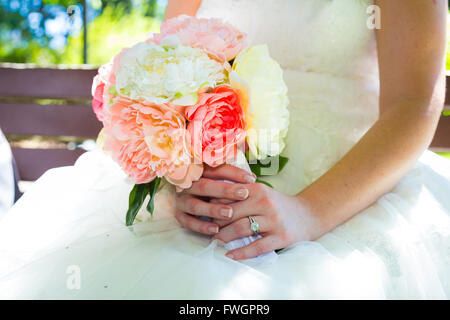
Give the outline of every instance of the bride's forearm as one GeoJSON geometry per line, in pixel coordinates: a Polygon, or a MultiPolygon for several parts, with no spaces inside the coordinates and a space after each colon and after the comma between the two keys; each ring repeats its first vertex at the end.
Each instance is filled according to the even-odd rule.
{"type": "Polygon", "coordinates": [[[427,1],[413,0],[406,2],[401,1],[375,0],[382,13],[381,28],[376,31],[378,57],[380,76],[380,118],[357,144],[329,171],[298,195],[301,200],[318,219],[320,225],[316,237],[332,229],[372,204],[384,194],[390,191],[412,166],[431,141],[444,103],[445,89],[445,78],[443,69],[446,43],[447,0],[427,1]]]}
{"type": "Polygon", "coordinates": [[[316,238],[329,231],[372,204],[384,194],[390,191],[401,178],[413,165],[424,150],[430,143],[440,115],[440,107],[444,102],[435,100],[434,105],[430,108],[425,101],[405,101],[388,109],[365,135],[339,162],[320,178],[297,195],[313,214],[319,218],[321,227],[317,229],[316,238]]]}
{"type": "Polygon", "coordinates": [[[164,20],[166,20],[177,16],[181,14],[195,16],[196,13],[202,1],[203,0],[169,0],[167,4],[164,20]]]}

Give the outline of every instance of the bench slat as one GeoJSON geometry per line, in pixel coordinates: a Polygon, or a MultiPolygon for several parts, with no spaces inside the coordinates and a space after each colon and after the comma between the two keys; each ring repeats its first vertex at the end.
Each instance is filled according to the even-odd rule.
{"type": "Polygon", "coordinates": [[[20,180],[33,181],[39,178],[43,173],[49,169],[62,166],[68,166],[73,165],[78,157],[86,151],[78,149],[74,150],[60,149],[30,149],[16,148],[12,147],[12,152],[15,158],[19,170],[20,180]],[[30,165],[31,162],[34,165],[30,165]]]}
{"type": "Polygon", "coordinates": [[[437,151],[449,151],[450,149],[450,116],[441,116],[435,135],[431,144],[430,148],[437,151]]]}
{"type": "Polygon", "coordinates": [[[91,99],[91,88],[93,77],[97,74],[97,69],[67,69],[45,68],[27,68],[25,69],[0,67],[0,96],[5,97],[49,98],[68,99],[91,99]]]}
{"type": "MultiPolygon", "coordinates": [[[[95,138],[102,126],[96,119],[90,107],[72,104],[59,106],[52,105],[46,106],[20,102],[14,103],[0,102],[0,126],[5,133],[11,135],[73,136],[91,138],[95,138]]],[[[98,70],[94,69],[21,68],[7,67],[0,67],[0,97],[41,98],[66,99],[91,99],[90,92],[92,80],[98,70]]],[[[74,150],[60,149],[27,149],[14,147],[12,150],[18,166],[21,179],[30,181],[35,180],[47,170],[55,167],[73,165],[77,158],[85,151],[78,149],[74,150]]],[[[431,145],[432,150],[450,150],[450,117],[442,116],[440,120],[435,136],[431,145]]],[[[450,90],[446,91],[446,109],[450,111],[450,90]]],[[[446,77],[447,88],[450,88],[450,75],[446,77]]]]}
{"type": "Polygon", "coordinates": [[[10,103],[0,102],[0,126],[5,134],[12,135],[32,135],[55,136],[70,136],[96,138],[103,125],[97,119],[91,107],[86,105],[41,105],[29,103],[10,103]]]}
{"type": "Polygon", "coordinates": [[[449,73],[446,77],[446,86],[447,90],[446,91],[445,104],[445,108],[446,110],[450,110],[450,75],[449,73]]]}

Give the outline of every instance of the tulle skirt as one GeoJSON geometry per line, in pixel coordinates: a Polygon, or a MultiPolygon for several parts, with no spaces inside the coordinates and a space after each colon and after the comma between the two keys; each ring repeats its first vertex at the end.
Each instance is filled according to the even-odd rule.
{"type": "Polygon", "coordinates": [[[41,177],[0,222],[0,298],[9,299],[353,299],[448,299],[450,295],[450,162],[428,151],[424,153],[416,165],[398,184],[395,188],[370,207],[317,241],[298,243],[279,252],[276,261],[252,267],[225,257],[225,249],[206,237],[181,228],[172,215],[174,202],[172,190],[167,187],[159,194],[153,219],[149,219],[145,212],[140,213],[140,222],[129,228],[123,225],[132,183],[109,157],[97,150],[83,155],[74,166],[52,169],[41,177]]]}

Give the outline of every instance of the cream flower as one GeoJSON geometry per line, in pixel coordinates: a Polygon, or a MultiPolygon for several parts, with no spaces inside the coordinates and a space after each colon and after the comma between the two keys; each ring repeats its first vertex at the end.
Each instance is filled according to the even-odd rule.
{"type": "Polygon", "coordinates": [[[122,51],[119,61],[119,65],[116,69],[116,90],[122,95],[134,100],[143,100],[159,104],[169,102],[180,105],[191,105],[196,103],[198,89],[203,86],[213,86],[226,80],[226,73],[223,64],[210,58],[202,50],[181,45],[175,41],[170,46],[160,45],[150,42],[137,44],[131,48],[122,51]]]}
{"type": "Polygon", "coordinates": [[[269,156],[275,156],[281,153],[285,146],[284,139],[286,137],[289,124],[289,112],[287,107],[289,103],[287,95],[287,87],[283,79],[282,69],[277,62],[270,57],[267,45],[256,45],[248,48],[242,51],[235,59],[230,76],[230,81],[232,86],[240,91],[242,96],[241,99],[245,104],[244,109],[246,113],[246,120],[248,129],[247,140],[250,150],[257,159],[264,159],[269,156]]]}

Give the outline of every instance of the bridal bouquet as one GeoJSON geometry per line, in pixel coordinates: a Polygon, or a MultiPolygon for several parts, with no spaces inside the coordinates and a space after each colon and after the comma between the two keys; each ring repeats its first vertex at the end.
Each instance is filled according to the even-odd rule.
{"type": "MultiPolygon", "coordinates": [[[[269,167],[268,160],[278,156],[283,149],[289,121],[287,88],[283,80],[281,67],[270,56],[266,45],[246,46],[246,35],[233,27],[216,19],[202,19],[186,16],[181,16],[163,22],[160,33],[151,35],[148,40],[124,49],[107,64],[100,67],[93,81],[92,91],[94,112],[104,127],[102,131],[103,147],[135,183],[129,197],[129,208],[126,215],[126,225],[131,225],[144,201],[149,196],[147,210],[152,215],[154,208],[154,198],[162,180],[174,185],[179,189],[186,189],[201,177],[204,165],[217,166],[234,160],[240,152],[246,152],[252,170],[259,176],[262,168],[269,167]]],[[[282,169],[286,160],[282,157],[277,171],[282,169]]]]}

